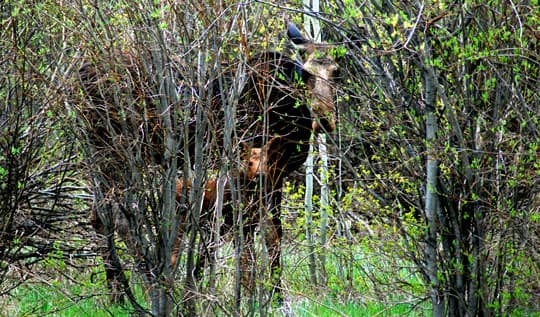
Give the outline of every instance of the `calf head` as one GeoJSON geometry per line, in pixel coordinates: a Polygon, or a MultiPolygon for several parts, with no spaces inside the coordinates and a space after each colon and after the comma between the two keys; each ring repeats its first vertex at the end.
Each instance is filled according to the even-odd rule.
{"type": "Polygon", "coordinates": [[[252,181],[256,178],[262,173],[264,173],[263,169],[263,161],[264,155],[262,155],[262,149],[260,148],[250,147],[245,144],[244,143],[244,147],[241,165],[240,176],[245,180],[252,181]]]}
{"type": "Polygon", "coordinates": [[[241,175],[248,181],[252,181],[259,177],[263,177],[272,184],[275,184],[285,176],[285,171],[287,164],[288,157],[284,157],[282,152],[288,145],[293,146],[297,146],[293,143],[287,143],[286,139],[282,137],[276,136],[267,141],[267,142],[262,148],[254,147],[244,149],[244,155],[242,165],[241,175]]]}

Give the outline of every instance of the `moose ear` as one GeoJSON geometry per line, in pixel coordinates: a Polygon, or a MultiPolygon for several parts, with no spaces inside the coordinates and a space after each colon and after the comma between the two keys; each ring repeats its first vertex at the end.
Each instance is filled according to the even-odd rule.
{"type": "Polygon", "coordinates": [[[295,45],[302,45],[311,43],[311,41],[310,41],[303,37],[303,36],[300,31],[293,22],[288,22],[287,25],[287,34],[288,36],[292,41],[295,45]]]}

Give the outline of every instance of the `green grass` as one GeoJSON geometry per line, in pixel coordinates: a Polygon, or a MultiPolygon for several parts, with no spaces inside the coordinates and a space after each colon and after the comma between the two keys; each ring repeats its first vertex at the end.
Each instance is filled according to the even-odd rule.
{"type": "MultiPolygon", "coordinates": [[[[87,316],[91,317],[110,316],[130,316],[131,310],[121,306],[112,306],[108,304],[108,298],[104,293],[103,284],[90,284],[80,285],[76,284],[52,285],[56,283],[42,284],[32,284],[28,283],[13,290],[12,297],[0,299],[0,316],[41,316],[45,315],[52,316],[87,316]]],[[[417,309],[413,309],[409,304],[386,305],[374,302],[360,303],[353,302],[345,303],[340,303],[338,299],[327,300],[320,302],[299,297],[299,301],[290,303],[295,316],[301,317],[348,316],[352,317],[361,316],[426,316],[417,309]]],[[[137,296],[142,300],[142,290],[136,289],[137,296]]]]}
{"type": "MultiPolygon", "coordinates": [[[[384,258],[368,256],[370,251],[359,246],[355,246],[349,263],[344,262],[340,255],[345,250],[327,253],[326,274],[326,284],[322,285],[310,285],[308,263],[300,256],[304,250],[287,250],[284,257],[284,284],[289,291],[290,309],[297,316],[424,316],[429,310],[428,303],[423,303],[420,308],[405,304],[380,304],[384,302],[402,303],[411,301],[410,296],[404,297],[402,290],[398,290],[394,284],[393,289],[385,289],[382,297],[380,292],[376,292],[373,283],[366,275],[373,274],[386,285],[390,285],[393,278],[401,275],[400,271],[393,271],[394,274],[388,274],[381,265],[387,265],[384,258]],[[350,271],[345,272],[341,269],[350,266],[350,271]]],[[[0,317],[5,316],[129,316],[131,312],[130,307],[114,306],[109,305],[104,275],[102,266],[97,266],[90,270],[65,272],[57,271],[54,264],[43,268],[43,277],[49,276],[50,280],[23,284],[15,289],[9,298],[0,298],[0,317]],[[55,267],[51,272],[51,267],[55,267]]],[[[420,286],[416,276],[410,274],[405,270],[401,278],[407,280],[407,285],[415,286],[406,291],[419,291],[420,286]]],[[[217,299],[225,305],[230,305],[230,292],[220,289],[217,299]]],[[[135,287],[135,292],[140,304],[146,305],[142,287],[135,287]]],[[[221,315],[219,308],[214,309],[202,306],[210,304],[200,302],[202,310],[221,315]]],[[[223,280],[219,280],[218,284],[225,285],[230,282],[230,274],[222,274],[223,280]]],[[[281,316],[279,312],[271,316],[281,316]]]]}
{"type": "Polygon", "coordinates": [[[335,303],[329,302],[319,304],[306,302],[293,309],[298,317],[327,317],[340,316],[356,317],[389,316],[426,316],[410,306],[412,305],[403,304],[391,305],[385,305],[377,303],[349,303],[341,305],[335,303]]]}
{"type": "Polygon", "coordinates": [[[107,296],[103,294],[103,290],[86,286],[84,290],[78,285],[73,285],[69,288],[59,288],[52,285],[34,284],[27,284],[14,290],[11,299],[4,300],[0,301],[0,316],[40,316],[44,315],[57,316],[84,316],[95,317],[104,316],[130,316],[130,310],[120,306],[113,306],[109,305],[107,296]]]}
{"type": "MultiPolygon", "coordinates": [[[[318,277],[320,283],[321,279],[326,282],[312,286],[306,251],[301,245],[297,244],[284,249],[283,258],[284,267],[283,280],[291,304],[289,308],[297,316],[424,316],[429,310],[429,303],[423,303],[419,308],[409,304],[381,304],[385,303],[417,303],[423,292],[423,285],[416,274],[411,274],[410,265],[398,262],[377,254],[368,246],[359,244],[352,246],[337,246],[330,252],[326,252],[325,278],[318,277]],[[394,282],[396,278],[406,282],[400,287],[394,282]]],[[[40,268],[37,276],[49,280],[23,284],[12,292],[11,297],[0,298],[0,317],[5,316],[129,316],[131,312],[130,307],[112,306],[109,303],[102,264],[83,271],[70,270],[54,261],[40,268]]],[[[228,309],[233,308],[230,287],[231,281],[232,263],[223,262],[221,266],[222,272],[217,275],[218,290],[215,299],[228,309]]],[[[212,301],[200,302],[202,310],[220,315],[222,311],[218,306],[214,308],[203,306],[212,305],[212,301]]],[[[135,287],[135,292],[140,304],[147,304],[141,287],[135,287]]],[[[276,313],[271,316],[281,316],[276,313]]]]}
{"type": "MultiPolygon", "coordinates": [[[[130,310],[120,306],[109,306],[105,295],[92,295],[88,289],[77,298],[72,295],[81,291],[79,286],[75,285],[70,289],[61,290],[53,286],[37,285],[26,285],[15,290],[14,295],[15,300],[9,304],[0,302],[0,308],[4,313],[0,313],[0,316],[40,316],[44,315],[57,316],[86,316],[90,317],[111,316],[130,316],[130,310]],[[69,291],[72,296],[66,296],[69,291]]],[[[385,305],[377,303],[351,303],[341,304],[330,301],[319,303],[305,300],[292,306],[295,316],[304,317],[347,316],[351,317],[374,316],[425,316],[408,305],[404,304],[392,305],[385,305]]]]}
{"type": "MultiPolygon", "coordinates": [[[[311,287],[310,268],[307,257],[300,257],[306,253],[302,250],[289,250],[285,252],[289,256],[284,260],[285,268],[284,274],[288,289],[297,296],[306,300],[297,306],[293,308],[298,316],[360,316],[424,316],[429,310],[430,306],[428,302],[419,303],[424,295],[424,285],[418,274],[414,273],[414,266],[399,259],[394,259],[378,254],[368,247],[358,244],[352,247],[344,246],[338,246],[329,251],[325,251],[326,261],[323,277],[319,268],[316,278],[319,284],[311,287]],[[394,304],[380,304],[382,303],[396,303],[394,304]]],[[[321,265],[317,259],[316,264],[321,265]]]]}
{"type": "MultiPolygon", "coordinates": [[[[0,317],[7,316],[11,317],[22,316],[110,316],[129,316],[132,311],[131,306],[127,305],[127,307],[111,305],[107,294],[108,290],[106,286],[104,270],[102,265],[94,266],[90,269],[79,270],[63,266],[58,262],[53,262],[43,265],[37,265],[34,269],[35,276],[39,278],[29,280],[11,291],[9,296],[0,296],[0,317]]],[[[133,290],[140,304],[145,304],[142,288],[138,285],[134,285],[133,290]]]]}

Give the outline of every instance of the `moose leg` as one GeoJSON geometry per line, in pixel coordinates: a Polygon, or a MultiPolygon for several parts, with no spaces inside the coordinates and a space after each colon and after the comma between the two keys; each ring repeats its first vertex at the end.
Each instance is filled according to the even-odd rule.
{"type": "MultiPolygon", "coordinates": [[[[205,271],[206,268],[210,268],[211,272],[215,271],[216,262],[216,258],[220,242],[221,233],[218,228],[217,232],[211,228],[212,222],[218,220],[210,220],[203,217],[203,221],[207,221],[210,223],[204,223],[199,227],[200,235],[199,247],[196,266],[195,269],[194,274],[199,281],[204,277],[205,271]]],[[[210,274],[210,279],[213,280],[213,274],[210,274]]],[[[212,284],[213,282],[209,283],[212,284]]]]}
{"type": "MultiPolygon", "coordinates": [[[[180,226],[178,232],[175,242],[175,244],[172,250],[171,255],[171,268],[175,269],[177,264],[178,258],[179,258],[183,242],[183,240],[186,228],[186,216],[184,215],[181,219],[181,221],[179,225],[180,226]]],[[[184,210],[180,211],[180,210],[177,212],[187,212],[184,210]]]]}
{"type": "Polygon", "coordinates": [[[266,235],[266,246],[268,251],[270,263],[272,292],[271,294],[273,299],[280,305],[283,301],[281,278],[282,271],[281,262],[281,244],[283,233],[281,218],[281,212],[280,208],[281,200],[281,190],[277,190],[273,192],[271,202],[272,202],[270,219],[269,219],[267,227],[268,229],[266,235]]]}
{"type": "Polygon", "coordinates": [[[105,252],[103,252],[103,260],[105,268],[107,282],[109,287],[110,293],[111,302],[117,304],[124,304],[125,299],[123,289],[122,282],[124,272],[123,271],[121,265],[118,260],[118,256],[114,245],[114,238],[110,234],[106,237],[107,241],[107,246],[105,252]]]}
{"type": "Polygon", "coordinates": [[[271,279],[273,287],[272,294],[280,304],[283,300],[281,292],[281,275],[282,271],[281,264],[281,246],[282,232],[281,219],[278,217],[273,217],[272,222],[270,226],[270,231],[267,235],[266,243],[269,254],[270,262],[271,275],[271,279]]]}
{"type": "Polygon", "coordinates": [[[101,254],[106,276],[106,280],[110,293],[110,299],[112,303],[119,304],[124,304],[124,296],[120,281],[120,275],[124,272],[116,265],[114,265],[113,257],[114,247],[110,243],[113,239],[111,236],[112,233],[106,233],[105,226],[103,222],[100,218],[97,213],[96,207],[93,207],[91,215],[91,224],[98,236],[104,237],[105,246],[102,242],[98,247],[101,254]]]}
{"type": "MultiPolygon", "coordinates": [[[[241,283],[247,295],[252,297],[256,288],[255,282],[256,266],[256,261],[254,249],[255,239],[255,230],[260,221],[265,231],[265,242],[268,255],[270,274],[265,276],[270,277],[270,281],[272,286],[268,300],[280,305],[283,301],[283,297],[281,291],[281,275],[282,271],[281,262],[281,242],[283,234],[281,220],[281,215],[279,207],[281,202],[281,190],[276,190],[267,196],[269,204],[265,210],[266,213],[261,220],[259,216],[258,208],[249,209],[248,213],[252,218],[247,220],[243,227],[244,233],[244,240],[241,261],[242,278],[241,283]]],[[[259,206],[254,203],[254,207],[259,206]]]]}
{"type": "Polygon", "coordinates": [[[105,218],[110,220],[105,222],[94,208],[92,215],[91,223],[97,233],[106,239],[106,247],[102,249],[102,257],[105,269],[107,282],[110,292],[110,299],[112,303],[124,305],[126,296],[135,311],[135,314],[143,316],[149,314],[137,301],[132,291],[118,255],[116,245],[114,239],[114,231],[115,223],[111,220],[112,212],[112,205],[107,204],[98,208],[105,208],[103,212],[109,212],[105,218]]]}
{"type": "Polygon", "coordinates": [[[243,230],[243,235],[244,239],[242,247],[242,252],[241,256],[240,265],[242,273],[241,280],[241,284],[244,289],[247,296],[252,296],[255,289],[255,267],[256,261],[254,251],[254,233],[256,224],[252,224],[250,218],[249,223],[244,225],[243,230]]]}

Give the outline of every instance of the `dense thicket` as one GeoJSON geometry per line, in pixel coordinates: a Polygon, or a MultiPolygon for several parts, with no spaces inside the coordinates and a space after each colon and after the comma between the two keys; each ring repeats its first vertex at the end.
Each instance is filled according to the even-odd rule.
{"type": "Polygon", "coordinates": [[[406,258],[412,261],[422,275],[436,315],[479,315],[506,314],[522,307],[533,311],[539,308],[529,300],[538,297],[538,253],[534,251],[538,241],[538,146],[539,80],[538,35],[538,1],[523,1],[517,4],[510,1],[412,2],[372,2],[368,4],[351,1],[337,1],[329,19],[339,26],[337,38],[355,44],[346,67],[347,82],[342,89],[351,92],[342,110],[341,153],[347,153],[359,186],[377,203],[377,210],[370,209],[367,214],[399,229],[401,241],[392,245],[406,258]]]}
{"type": "Polygon", "coordinates": [[[8,294],[15,287],[32,277],[34,265],[44,261],[60,261],[63,267],[82,264],[76,259],[95,256],[85,241],[84,234],[88,228],[87,203],[90,197],[78,167],[80,159],[77,146],[55,109],[63,108],[68,87],[64,77],[72,59],[63,48],[62,28],[57,26],[45,33],[40,29],[42,25],[50,22],[50,18],[39,13],[39,8],[28,8],[22,11],[19,4],[3,3],[0,8],[0,117],[0,295],[8,294]]]}

